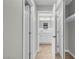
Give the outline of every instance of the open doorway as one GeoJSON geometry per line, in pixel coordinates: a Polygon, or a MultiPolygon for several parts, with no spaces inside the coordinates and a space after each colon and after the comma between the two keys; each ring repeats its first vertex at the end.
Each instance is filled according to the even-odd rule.
{"type": "MultiPolygon", "coordinates": [[[[52,50],[54,52],[52,49],[52,47],[55,46],[51,44],[53,43],[54,45],[55,43],[53,40],[53,36],[55,32],[53,34],[53,30],[55,29],[53,29],[55,22],[54,24],[54,19],[53,12],[51,11],[38,11],[38,33],[39,47],[39,52],[36,58],[36,59],[41,58],[47,59],[45,58],[49,59],[56,58],[54,57],[56,56],[52,57],[52,50]]],[[[53,54],[54,56],[54,53],[53,54]]]]}
{"type": "MultiPolygon", "coordinates": [[[[64,37],[65,37],[64,33],[64,29],[65,15],[65,7],[64,3],[66,3],[62,0],[56,0],[54,1],[46,0],[48,2],[43,1],[45,0],[40,0],[41,1],[37,0],[34,0],[34,2],[32,6],[31,6],[27,4],[26,4],[25,8],[26,8],[25,10],[26,14],[25,18],[27,18],[24,20],[27,20],[25,24],[25,27],[28,28],[28,31],[24,30],[27,32],[23,32],[26,33],[28,36],[24,38],[28,41],[23,41],[25,42],[24,45],[25,46],[24,49],[25,51],[22,53],[24,53],[23,57],[24,55],[24,59],[28,58],[26,56],[28,55],[29,56],[28,59],[65,59],[65,51],[64,51],[65,49],[64,40],[65,42],[64,37]],[[27,47],[28,49],[28,51],[26,51],[27,47]],[[43,3],[41,2],[45,2],[46,3],[43,3]],[[28,46],[25,45],[28,44],[28,46]],[[49,1],[49,5],[48,3],[49,1]]],[[[23,35],[27,36],[25,34],[23,35]]]]}
{"type": "MultiPolygon", "coordinates": [[[[49,8],[46,7],[48,6],[44,7],[46,6],[41,6],[37,7],[38,13],[38,35],[39,47],[39,51],[36,57],[36,59],[43,59],[41,58],[45,59],[43,58],[47,59],[45,58],[50,59],[64,59],[64,3],[63,5],[64,1],[62,0],[58,0],[60,1],[54,0],[56,1],[53,0],[53,3],[52,1],[48,3],[52,4],[53,5],[49,8]]],[[[42,4],[41,2],[40,4],[42,4]]],[[[44,5],[46,5],[45,3],[44,5]]]]}
{"type": "Polygon", "coordinates": [[[44,5],[49,5],[47,6],[49,7],[50,3],[51,5],[50,8],[48,8],[44,6],[42,7],[35,6],[33,2],[33,4],[32,7],[29,3],[25,3],[24,14],[25,18],[24,16],[24,20],[23,27],[24,25],[23,30],[24,28],[23,32],[24,30],[23,34],[24,38],[23,36],[23,58],[26,59],[26,58],[29,59],[33,59],[31,58],[38,59],[45,59],[43,58],[47,59],[45,58],[50,59],[56,59],[61,58],[59,59],[64,59],[64,37],[63,33],[65,32],[63,32],[64,28],[63,30],[64,20],[64,15],[63,11],[64,13],[63,2],[64,4],[63,0],[55,1],[46,0],[48,1],[48,2],[44,2],[47,4],[45,4],[44,5]],[[36,32],[36,25],[38,25],[37,28],[37,33],[38,31],[37,35],[35,34],[36,32]],[[37,14],[36,16],[35,13],[37,10],[37,14]],[[38,19],[35,19],[36,17],[37,16],[38,19]],[[36,40],[36,35],[38,37],[36,40]],[[49,2],[49,4],[48,4],[47,3],[49,2]],[[36,7],[36,10],[35,8],[36,7]]]}

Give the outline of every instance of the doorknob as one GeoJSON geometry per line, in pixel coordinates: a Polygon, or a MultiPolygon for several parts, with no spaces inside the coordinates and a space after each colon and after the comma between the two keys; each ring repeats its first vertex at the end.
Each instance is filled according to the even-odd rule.
{"type": "Polygon", "coordinates": [[[52,36],[55,37],[56,39],[56,36],[52,36]]]}

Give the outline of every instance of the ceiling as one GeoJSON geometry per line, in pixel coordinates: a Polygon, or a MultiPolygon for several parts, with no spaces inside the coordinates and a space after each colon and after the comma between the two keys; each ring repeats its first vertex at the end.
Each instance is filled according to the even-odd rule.
{"type": "Polygon", "coordinates": [[[54,1],[55,0],[35,0],[36,4],[36,5],[41,6],[52,6],[54,1]]]}
{"type": "MultiPolygon", "coordinates": [[[[36,5],[37,5],[37,9],[40,10],[52,10],[52,9],[54,2],[55,1],[57,0],[34,0],[36,5]]],[[[67,5],[73,0],[64,0],[66,5],[67,5]]]]}
{"type": "MultiPolygon", "coordinates": [[[[35,0],[36,4],[36,5],[41,6],[52,6],[55,0],[35,0]]],[[[70,3],[72,0],[64,0],[66,5],[70,3]]]]}
{"type": "MultiPolygon", "coordinates": [[[[53,6],[54,2],[55,1],[57,0],[34,0],[36,5],[39,6],[53,6]]],[[[66,5],[70,3],[72,0],[64,0],[66,5]]],[[[26,2],[29,1],[28,2],[33,0],[25,0],[26,2]]]]}

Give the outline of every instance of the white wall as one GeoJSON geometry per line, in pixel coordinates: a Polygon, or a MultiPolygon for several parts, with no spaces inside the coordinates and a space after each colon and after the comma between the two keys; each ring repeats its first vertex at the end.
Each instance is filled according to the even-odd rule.
{"type": "MultiPolygon", "coordinates": [[[[70,22],[68,22],[64,25],[66,25],[65,29],[66,27],[65,31],[66,29],[65,36],[65,50],[71,52],[71,53],[73,56],[74,58],[75,54],[75,21],[74,20],[70,22]]],[[[74,18],[73,17],[73,19],[74,19],[74,18]]]]}
{"type": "Polygon", "coordinates": [[[66,50],[70,49],[68,48],[69,44],[67,43],[69,43],[68,38],[69,36],[68,31],[69,33],[68,28],[68,23],[65,22],[65,50],[66,50]]]}
{"type": "Polygon", "coordinates": [[[4,16],[3,19],[4,17],[3,22],[3,29],[4,27],[3,31],[3,35],[4,33],[3,38],[4,38],[3,41],[4,42],[3,45],[3,58],[6,59],[22,59],[22,0],[5,0],[3,1],[4,5],[3,4],[4,11],[3,9],[4,13],[3,12],[4,16]]]}
{"type": "Polygon", "coordinates": [[[73,21],[69,23],[69,28],[68,26],[69,30],[69,50],[73,55],[74,57],[75,55],[75,21],[73,21]]]}
{"type": "Polygon", "coordinates": [[[52,11],[52,6],[37,6],[37,10],[42,11],[52,11]]]}
{"type": "Polygon", "coordinates": [[[36,34],[35,32],[36,44],[36,51],[35,49],[36,53],[35,55],[37,55],[38,49],[38,39],[37,39],[38,37],[37,32],[38,34],[38,29],[37,25],[38,27],[37,16],[37,8],[35,8],[35,15],[36,19],[35,23],[36,21],[35,25],[36,29],[35,27],[36,31],[35,29],[36,34]]]}
{"type": "Polygon", "coordinates": [[[66,52],[70,52],[68,53],[72,54],[73,57],[75,57],[75,14],[74,16],[75,12],[75,0],[71,0],[73,1],[68,1],[70,2],[66,4],[65,7],[65,19],[66,17],[65,21],[66,19],[65,28],[65,48],[66,52]]]}

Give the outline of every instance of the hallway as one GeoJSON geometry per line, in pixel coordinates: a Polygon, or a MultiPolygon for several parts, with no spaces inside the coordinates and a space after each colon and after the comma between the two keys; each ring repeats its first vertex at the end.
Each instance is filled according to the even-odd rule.
{"type": "MultiPolygon", "coordinates": [[[[69,3],[65,5],[64,3],[67,3],[63,1],[65,0],[7,0],[7,1],[5,0],[4,5],[4,36],[3,34],[4,42],[3,53],[4,53],[3,55],[4,59],[72,59],[75,58],[75,12],[74,7],[71,7],[76,4],[73,4],[74,2],[74,0],[70,1],[69,3]],[[66,58],[63,57],[67,56],[66,57],[66,58]],[[66,54],[64,53],[67,52],[66,54]],[[73,55],[73,58],[72,57],[73,55]]],[[[66,0],[68,1],[70,0],[66,0]]]]}
{"type": "MultiPolygon", "coordinates": [[[[52,59],[51,49],[51,45],[49,44],[41,44],[39,50],[39,52],[37,54],[35,59],[52,59]]],[[[65,59],[74,59],[70,54],[66,52],[65,55],[65,59]]],[[[58,55],[60,54],[56,54],[56,59],[60,59],[62,58],[58,55]]]]}
{"type": "MultiPolygon", "coordinates": [[[[51,44],[42,44],[41,43],[40,47],[39,51],[40,50],[36,56],[36,59],[52,59],[51,48],[51,44]]],[[[56,56],[56,59],[61,59],[58,53],[56,56]]]]}
{"type": "Polygon", "coordinates": [[[37,55],[36,58],[37,59],[52,59],[51,52],[51,45],[49,45],[45,44],[47,45],[43,44],[45,45],[40,45],[39,51],[40,50],[37,55]]]}

